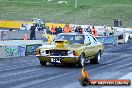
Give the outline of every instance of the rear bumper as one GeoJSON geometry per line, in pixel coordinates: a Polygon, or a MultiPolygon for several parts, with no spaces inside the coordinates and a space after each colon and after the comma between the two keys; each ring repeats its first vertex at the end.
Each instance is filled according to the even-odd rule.
{"type": "Polygon", "coordinates": [[[51,60],[52,59],[54,58],[60,60],[61,63],[78,63],[76,62],[80,59],[79,58],[78,56],[48,56],[36,55],[36,58],[37,56],[39,60],[42,61],[52,63],[51,60]]]}

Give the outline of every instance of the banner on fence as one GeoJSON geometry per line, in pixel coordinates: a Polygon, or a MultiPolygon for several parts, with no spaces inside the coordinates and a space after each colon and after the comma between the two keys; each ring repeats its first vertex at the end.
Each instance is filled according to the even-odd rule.
{"type": "Polygon", "coordinates": [[[35,44],[31,45],[26,45],[26,54],[25,52],[26,56],[29,55],[35,55],[35,51],[37,47],[38,48],[40,46],[42,46],[42,44],[35,44]]]}
{"type": "Polygon", "coordinates": [[[25,52],[26,48],[25,46],[5,46],[5,50],[7,58],[8,57],[12,57],[25,56],[25,52]]]}
{"type": "Polygon", "coordinates": [[[105,37],[101,36],[103,37],[96,37],[98,41],[105,45],[114,45],[118,44],[118,40],[116,36],[103,36],[105,37]]]}
{"type": "Polygon", "coordinates": [[[12,57],[25,56],[26,46],[24,45],[20,45],[16,46],[15,44],[15,46],[11,45],[9,46],[1,46],[0,49],[1,51],[0,58],[8,58],[12,57]]]}

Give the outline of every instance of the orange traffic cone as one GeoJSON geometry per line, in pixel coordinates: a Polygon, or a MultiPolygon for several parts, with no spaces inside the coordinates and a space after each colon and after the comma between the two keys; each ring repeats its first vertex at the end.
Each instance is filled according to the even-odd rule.
{"type": "Polygon", "coordinates": [[[26,32],[24,35],[24,40],[27,40],[28,38],[28,36],[26,32]]]}

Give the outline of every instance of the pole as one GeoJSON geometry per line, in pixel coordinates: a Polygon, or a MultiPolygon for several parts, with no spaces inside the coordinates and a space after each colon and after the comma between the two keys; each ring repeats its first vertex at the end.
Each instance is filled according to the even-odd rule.
{"type": "Polygon", "coordinates": [[[75,0],[75,8],[77,8],[77,0],[75,0]]]}
{"type": "Polygon", "coordinates": [[[75,23],[77,26],[78,22],[78,18],[76,13],[76,15],[75,23]]]}

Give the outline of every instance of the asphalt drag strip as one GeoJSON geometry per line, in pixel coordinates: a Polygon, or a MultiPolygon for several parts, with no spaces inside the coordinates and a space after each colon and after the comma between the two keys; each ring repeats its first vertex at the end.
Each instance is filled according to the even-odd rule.
{"type": "MultiPolygon", "coordinates": [[[[46,66],[42,66],[39,64],[39,60],[34,56],[28,56],[24,57],[12,58],[4,59],[0,59],[0,88],[83,88],[79,83],[78,79],[81,77],[81,68],[74,67],[62,65],[58,65],[56,66],[49,64],[46,66]]],[[[102,60],[101,58],[100,64],[91,64],[89,63],[85,64],[85,72],[86,70],[89,74],[89,78],[92,79],[114,79],[129,78],[131,77],[132,67],[132,41],[129,42],[125,44],[122,44],[110,46],[105,46],[105,50],[103,55],[102,56],[102,60]]],[[[84,87],[87,88],[101,88],[99,87],[84,87]]]]}

